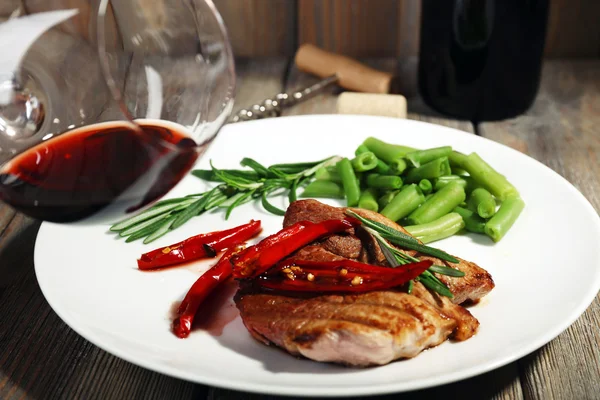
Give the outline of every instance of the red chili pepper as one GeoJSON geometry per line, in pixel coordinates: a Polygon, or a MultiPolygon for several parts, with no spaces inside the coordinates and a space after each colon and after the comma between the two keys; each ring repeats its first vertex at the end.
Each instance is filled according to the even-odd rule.
{"type": "Polygon", "coordinates": [[[307,221],[301,221],[288,227],[283,229],[277,233],[266,238],[259,243],[246,249],[233,260],[234,270],[233,274],[235,278],[250,278],[255,277],[263,273],[282,259],[305,245],[310,243],[323,236],[352,228],[360,223],[356,220],[352,218],[345,218],[340,220],[328,220],[318,223],[314,223],[307,221]]]}
{"type": "Polygon", "coordinates": [[[244,242],[257,235],[261,230],[261,222],[252,220],[247,224],[242,225],[226,230],[213,232],[197,235],[180,242],[145,253],[137,260],[138,268],[142,270],[148,270],[172,265],[206,257],[215,257],[217,252],[244,242]]]}
{"type": "Polygon", "coordinates": [[[173,331],[180,339],[189,336],[194,318],[201,304],[206,298],[218,285],[226,280],[232,273],[230,258],[240,250],[236,248],[230,248],[212,268],[199,277],[189,290],[178,309],[178,316],[173,322],[173,331]]]}
{"type": "MultiPolygon", "coordinates": [[[[297,261],[290,264],[291,270],[286,274],[291,274],[294,279],[286,278],[273,279],[273,273],[263,279],[258,279],[257,283],[262,287],[275,290],[309,292],[336,292],[340,293],[349,292],[363,292],[389,289],[403,284],[417,277],[434,263],[430,260],[426,260],[401,266],[396,268],[380,267],[348,260],[340,260],[331,262],[321,262],[297,261]],[[299,267],[299,270],[294,271],[293,266],[299,267]]],[[[284,264],[281,271],[285,270],[289,267],[284,264]]]]}

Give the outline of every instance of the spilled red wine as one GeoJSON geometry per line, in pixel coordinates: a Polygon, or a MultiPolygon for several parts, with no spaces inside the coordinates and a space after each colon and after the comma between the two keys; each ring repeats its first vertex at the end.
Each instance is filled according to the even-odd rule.
{"type": "Polygon", "coordinates": [[[135,131],[128,124],[116,122],[97,124],[76,129],[39,144],[18,155],[3,166],[0,172],[0,199],[22,212],[38,219],[56,222],[71,222],[94,216],[94,220],[113,221],[139,209],[167,193],[191,168],[200,154],[195,142],[180,131],[159,121],[139,122],[141,132],[135,131]]]}

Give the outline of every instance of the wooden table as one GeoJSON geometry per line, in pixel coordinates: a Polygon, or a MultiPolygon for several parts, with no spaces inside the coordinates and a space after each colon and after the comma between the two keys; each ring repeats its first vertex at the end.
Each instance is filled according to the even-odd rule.
{"type": "MultiPolygon", "coordinates": [[[[46,302],[37,283],[33,267],[33,248],[39,224],[0,204],[0,399],[245,399],[270,399],[276,397],[236,392],[194,384],[155,373],[133,365],[106,353],[79,336],[60,320],[46,302]]],[[[415,97],[414,72],[415,60],[408,60],[398,65],[394,60],[378,60],[371,63],[380,68],[399,71],[405,82],[404,93],[409,94],[409,118],[451,126],[506,144],[542,162],[572,182],[589,200],[600,211],[600,61],[550,61],[545,63],[540,91],[533,108],[525,115],[510,120],[473,126],[470,122],[445,119],[430,111],[415,97]]],[[[600,399],[600,304],[597,297],[585,314],[560,336],[541,349],[507,366],[471,379],[422,391],[379,397],[399,399],[435,397],[445,398],[546,399],[600,399]]],[[[295,70],[288,59],[271,60],[238,62],[239,82],[238,106],[249,105],[284,89],[290,90],[313,80],[295,70]]],[[[335,96],[328,93],[288,111],[288,114],[334,113],[335,96]]],[[[570,275],[569,266],[565,266],[565,286],[576,291],[577,280],[585,278],[570,275]]]]}

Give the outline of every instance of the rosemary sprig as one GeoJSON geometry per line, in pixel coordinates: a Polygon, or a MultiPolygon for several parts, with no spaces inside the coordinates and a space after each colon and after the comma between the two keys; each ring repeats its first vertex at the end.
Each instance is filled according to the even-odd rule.
{"type": "MultiPolygon", "coordinates": [[[[362,221],[368,222],[363,224],[363,228],[374,237],[391,267],[395,268],[413,262],[418,262],[419,259],[404,252],[391,244],[392,241],[386,238],[391,235],[390,228],[384,225],[362,217],[350,210],[346,210],[348,214],[362,221]]],[[[453,295],[449,288],[432,273],[436,273],[454,277],[464,277],[464,272],[448,267],[437,265],[433,265],[426,271],[421,274],[417,279],[425,286],[441,295],[451,298],[453,298],[453,295]]],[[[413,286],[413,282],[411,281],[408,286],[408,292],[411,293],[413,286]]]]}
{"type": "Polygon", "coordinates": [[[347,214],[357,219],[363,224],[379,233],[388,241],[403,248],[417,251],[423,254],[438,258],[453,263],[459,263],[459,260],[443,251],[432,247],[420,244],[418,240],[404,233],[372,220],[363,217],[350,210],[346,210],[347,214]]]}
{"type": "Polygon", "coordinates": [[[247,202],[259,199],[265,210],[279,216],[284,215],[284,211],[270,202],[269,197],[282,190],[289,191],[288,196],[290,202],[295,201],[297,188],[308,181],[319,168],[334,165],[341,158],[337,156],[314,162],[282,164],[277,164],[266,167],[254,159],[244,158],[240,164],[249,168],[240,170],[228,169],[218,169],[210,162],[211,170],[193,170],[191,174],[206,181],[219,182],[217,186],[205,192],[188,195],[184,197],[164,200],[158,202],[149,209],[122,221],[110,227],[110,231],[114,232],[125,238],[127,242],[144,239],[143,243],[148,243],[187,223],[192,218],[210,210],[225,209],[225,219],[229,218],[234,209],[247,202]]]}

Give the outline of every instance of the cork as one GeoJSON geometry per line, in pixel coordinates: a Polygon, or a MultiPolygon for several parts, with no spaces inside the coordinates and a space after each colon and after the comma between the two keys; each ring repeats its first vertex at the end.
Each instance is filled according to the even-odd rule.
{"type": "Polygon", "coordinates": [[[337,113],[342,114],[352,114],[369,115],[384,116],[400,118],[406,118],[407,114],[407,102],[405,97],[401,95],[385,94],[364,93],[344,92],[339,95],[337,101],[337,113]]]}
{"type": "Polygon", "coordinates": [[[295,57],[295,63],[299,70],[324,78],[334,75],[338,77],[338,85],[346,89],[362,92],[373,93],[386,93],[390,92],[392,86],[393,78],[392,74],[376,70],[365,65],[351,58],[323,50],[311,44],[303,44],[298,50],[295,57]]]}

